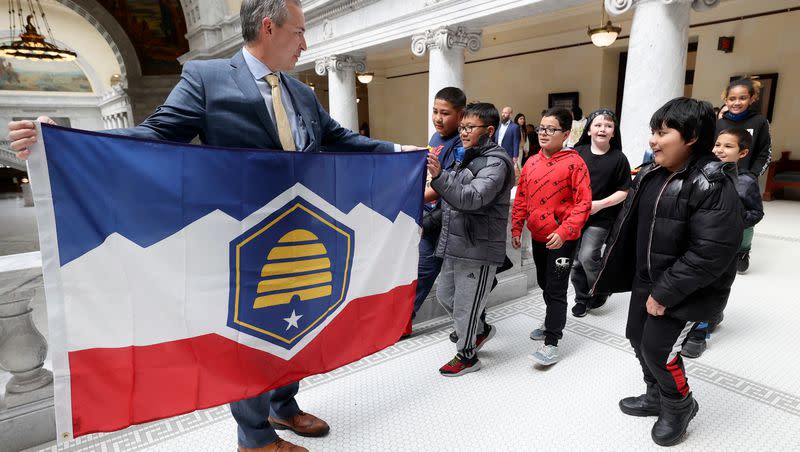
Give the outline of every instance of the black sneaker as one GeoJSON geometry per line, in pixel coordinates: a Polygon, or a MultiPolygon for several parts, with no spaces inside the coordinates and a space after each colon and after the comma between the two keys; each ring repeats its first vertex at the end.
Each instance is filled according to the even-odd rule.
{"type": "Polygon", "coordinates": [[[742,253],[737,253],[736,260],[737,258],[737,274],[745,274],[749,267],[749,251],[742,253]]]}
{"type": "Polygon", "coordinates": [[[696,337],[689,337],[683,345],[681,351],[681,356],[688,358],[699,358],[705,350],[707,346],[707,343],[705,337],[700,338],[696,337]]]}
{"type": "Polygon", "coordinates": [[[572,315],[579,318],[582,317],[586,316],[588,311],[587,307],[587,303],[583,302],[579,302],[577,300],[576,302],[571,311],[572,311],[572,315]]]}

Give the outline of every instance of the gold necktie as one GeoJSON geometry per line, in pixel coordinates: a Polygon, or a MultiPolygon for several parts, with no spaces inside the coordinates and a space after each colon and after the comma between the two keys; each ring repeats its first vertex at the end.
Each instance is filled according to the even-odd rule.
{"type": "Polygon", "coordinates": [[[275,74],[270,74],[265,77],[272,90],[272,100],[276,123],[280,141],[283,149],[287,151],[295,151],[296,149],[287,113],[282,102],[280,87],[279,82],[279,77],[275,74]]]}

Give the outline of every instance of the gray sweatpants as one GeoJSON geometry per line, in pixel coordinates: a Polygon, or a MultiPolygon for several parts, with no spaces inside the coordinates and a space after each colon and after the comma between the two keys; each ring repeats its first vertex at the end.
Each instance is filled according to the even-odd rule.
{"type": "Polygon", "coordinates": [[[457,351],[466,358],[472,358],[475,354],[476,335],[485,328],[480,316],[485,307],[497,266],[475,264],[445,257],[437,282],[437,298],[453,319],[455,332],[458,336],[457,351]]]}

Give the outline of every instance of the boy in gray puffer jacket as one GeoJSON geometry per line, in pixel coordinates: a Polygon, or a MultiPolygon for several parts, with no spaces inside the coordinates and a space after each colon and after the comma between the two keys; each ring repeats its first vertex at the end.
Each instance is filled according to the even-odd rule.
{"type": "Polygon", "coordinates": [[[442,228],[435,255],[444,259],[437,287],[437,298],[453,319],[458,340],[456,356],[439,369],[443,376],[458,376],[481,369],[481,365],[476,352],[495,334],[495,329],[481,320],[480,315],[485,306],[490,284],[498,267],[503,263],[505,257],[507,224],[510,205],[510,191],[514,184],[513,164],[505,150],[491,140],[499,122],[499,114],[494,105],[487,103],[474,103],[467,106],[459,128],[460,137],[465,150],[463,162],[451,171],[442,172],[438,157],[428,155],[428,168],[433,178],[431,186],[442,199],[442,228]]]}

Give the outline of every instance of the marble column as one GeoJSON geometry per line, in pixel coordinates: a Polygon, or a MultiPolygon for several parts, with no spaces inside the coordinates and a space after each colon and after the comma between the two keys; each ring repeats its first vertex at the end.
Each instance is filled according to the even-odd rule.
{"type": "Polygon", "coordinates": [[[630,35],[621,116],[621,132],[623,139],[623,151],[633,167],[641,163],[644,152],[648,149],[650,132],[649,121],[653,113],[669,100],[684,94],[690,8],[700,12],[715,7],[719,0],[605,0],[605,6],[609,14],[616,16],[624,13],[633,7],[634,13],[630,35]]]}
{"type": "Polygon", "coordinates": [[[316,73],[321,76],[328,74],[329,82],[329,114],[344,127],[354,131],[359,130],[356,96],[355,73],[366,71],[366,64],[364,58],[347,55],[334,55],[315,61],[315,67],[316,73]]]}
{"type": "MultiPolygon", "coordinates": [[[[434,96],[441,89],[448,86],[464,89],[464,74],[465,48],[475,53],[481,48],[482,44],[481,32],[468,30],[464,27],[449,27],[445,26],[412,36],[412,53],[417,56],[423,56],[427,50],[429,54],[429,67],[428,114],[432,111],[434,96]]],[[[435,132],[432,122],[428,121],[429,136],[435,132]]]]}

